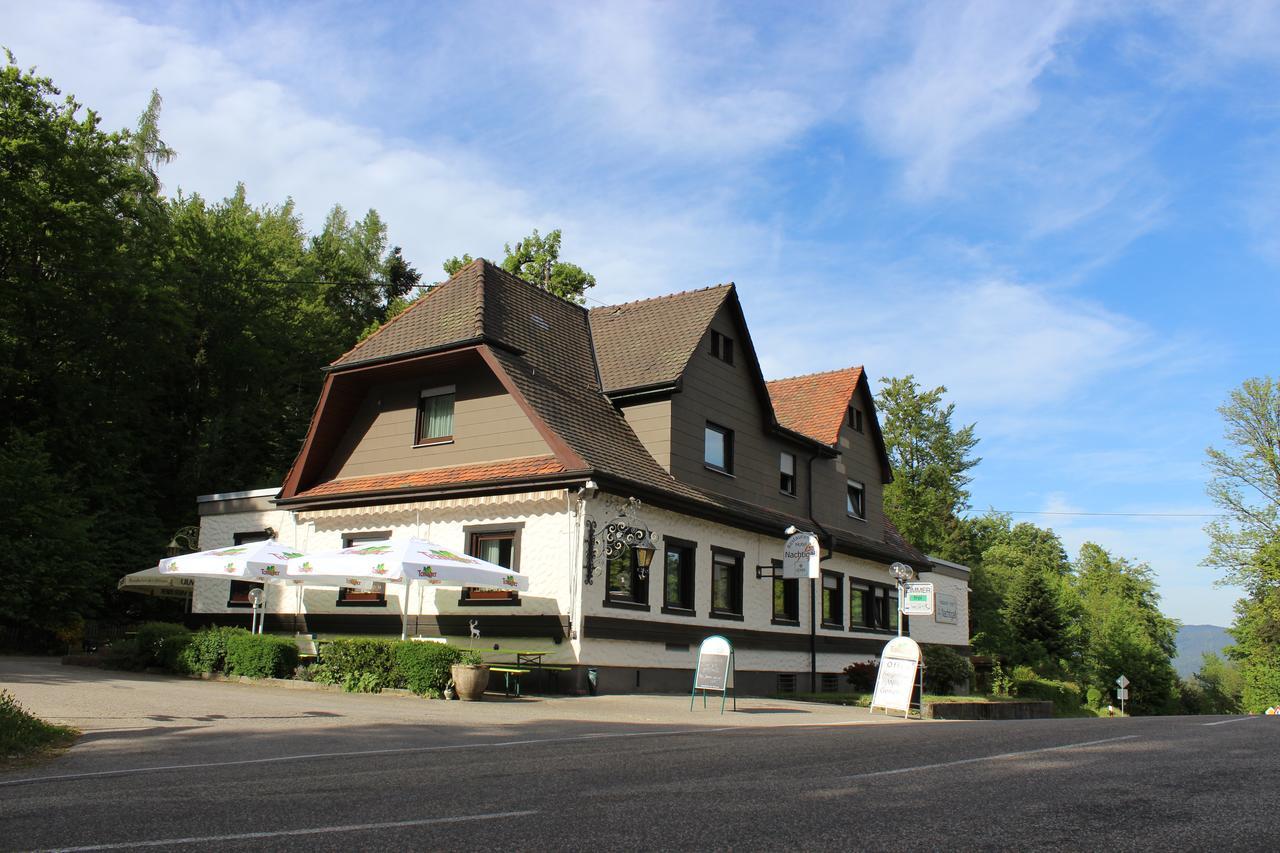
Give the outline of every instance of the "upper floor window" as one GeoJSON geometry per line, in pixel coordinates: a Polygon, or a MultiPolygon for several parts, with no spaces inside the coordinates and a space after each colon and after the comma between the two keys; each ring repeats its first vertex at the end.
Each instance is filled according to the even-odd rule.
{"type": "MultiPolygon", "coordinates": [[[[343,587],[339,589],[337,604],[341,606],[370,606],[377,607],[386,605],[385,582],[363,581],[360,587],[343,587]]],[[[342,538],[342,548],[349,548],[360,542],[388,540],[391,535],[390,531],[344,534],[342,538]]]]}
{"type": "Polygon", "coordinates": [[[731,474],[733,470],[733,430],[712,423],[707,421],[704,436],[704,461],[707,466],[719,471],[731,474]]]}
{"type": "Polygon", "coordinates": [[[787,452],[780,452],[780,491],[789,495],[796,495],[796,484],[795,469],[796,459],[795,455],[787,452]]]}
{"type": "MultiPolygon", "coordinates": [[[[502,529],[466,529],[468,546],[467,553],[515,572],[519,572],[518,563],[520,528],[509,528],[502,529]]],[[[520,595],[514,591],[464,587],[459,603],[517,603],[520,595]]]]}
{"type": "Polygon", "coordinates": [[[863,422],[863,415],[861,411],[853,407],[848,407],[848,425],[855,431],[860,433],[864,431],[863,422]]]}
{"type": "Polygon", "coordinates": [[[865,497],[865,487],[863,483],[852,480],[847,480],[847,497],[846,508],[847,514],[851,517],[865,520],[866,516],[865,497]]]}
{"type": "Polygon", "coordinates": [[[710,334],[711,344],[710,352],[714,356],[729,364],[734,364],[734,340],[716,331],[712,330],[710,334]]]}
{"type": "Polygon", "coordinates": [[[453,439],[453,423],[455,396],[455,386],[449,385],[421,391],[418,411],[414,443],[418,445],[449,442],[453,439]]]}

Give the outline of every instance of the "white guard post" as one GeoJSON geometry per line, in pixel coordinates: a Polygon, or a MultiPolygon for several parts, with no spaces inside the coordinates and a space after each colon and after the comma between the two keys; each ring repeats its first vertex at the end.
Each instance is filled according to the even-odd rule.
{"type": "Polygon", "coordinates": [[[905,719],[909,715],[912,694],[921,657],[919,645],[909,637],[897,637],[886,644],[878,669],[877,679],[870,710],[880,707],[886,710],[902,710],[905,719]]]}
{"type": "Polygon", "coordinates": [[[736,712],[736,689],[733,684],[734,662],[734,653],[732,645],[724,636],[714,635],[705,639],[701,644],[693,689],[691,695],[690,711],[693,710],[697,692],[703,690],[704,709],[707,705],[706,695],[708,690],[718,691],[722,693],[722,704],[721,711],[723,715],[728,689],[734,688],[734,708],[736,712]]]}

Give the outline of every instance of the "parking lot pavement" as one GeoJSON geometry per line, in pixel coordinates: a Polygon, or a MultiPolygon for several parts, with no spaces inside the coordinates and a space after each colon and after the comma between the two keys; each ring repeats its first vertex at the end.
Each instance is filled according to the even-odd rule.
{"type": "Polygon", "coordinates": [[[721,715],[719,697],[710,697],[705,708],[700,697],[691,712],[688,695],[618,695],[587,697],[527,697],[512,699],[490,693],[482,702],[441,701],[394,694],[349,694],[338,691],[302,690],[269,685],[204,681],[178,677],[65,666],[53,658],[1,657],[0,687],[9,690],[28,710],[49,721],[79,728],[85,735],[56,765],[76,771],[138,761],[163,762],[179,754],[186,760],[247,755],[273,734],[314,735],[307,741],[316,748],[341,749],[356,742],[366,749],[451,738],[463,734],[486,737],[513,731],[551,736],[597,727],[713,728],[901,724],[902,720],[856,708],[743,696],[721,715]]]}

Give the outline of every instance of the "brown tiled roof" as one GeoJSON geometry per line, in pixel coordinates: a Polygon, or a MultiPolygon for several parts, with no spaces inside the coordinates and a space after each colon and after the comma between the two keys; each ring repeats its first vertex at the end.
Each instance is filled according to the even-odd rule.
{"type": "Polygon", "coordinates": [[[483,260],[478,260],[466,266],[446,282],[438,286],[414,302],[406,309],[332,363],[332,367],[346,367],[356,364],[420,352],[460,341],[478,339],[483,333],[483,260]]]}
{"type": "Polygon", "coordinates": [[[732,283],[679,293],[619,305],[595,308],[590,311],[590,324],[603,387],[608,392],[674,381],[681,376],[713,317],[733,289],[732,283]]]}
{"type": "Polygon", "coordinates": [[[918,561],[925,564],[929,563],[929,558],[922,552],[907,542],[895,526],[886,515],[884,521],[886,543],[902,551],[909,556],[913,562],[918,561]]]}
{"type": "Polygon", "coordinates": [[[552,455],[516,459],[493,463],[485,463],[392,474],[357,477],[328,481],[299,494],[298,498],[326,497],[359,493],[376,493],[406,489],[440,487],[551,475],[565,472],[563,465],[552,455]]]}
{"type": "Polygon", "coordinates": [[[767,385],[777,419],[782,426],[832,446],[837,443],[849,403],[863,373],[861,366],[771,381],[767,385]]]}

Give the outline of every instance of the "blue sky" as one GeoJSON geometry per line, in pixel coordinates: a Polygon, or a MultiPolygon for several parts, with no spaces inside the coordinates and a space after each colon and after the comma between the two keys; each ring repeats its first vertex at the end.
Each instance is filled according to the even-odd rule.
{"type": "Polygon", "coordinates": [[[1244,378],[1276,372],[1275,326],[1280,300],[1280,6],[1258,2],[691,3],[273,4],[45,2],[8,7],[0,42],[102,114],[107,127],[132,126],[154,86],[165,98],[162,134],[180,155],[162,174],[167,188],[222,198],[242,179],[256,203],[294,198],[311,228],[335,201],[358,213],[376,207],[410,260],[430,276],[454,253],[501,257],[503,244],[536,228],[565,230],[564,254],[598,276],[593,298],[607,303],[735,280],[769,379],[863,363],[873,378],[914,373],[925,385],[947,385],[961,422],[976,422],[983,459],[971,489],[975,508],[1098,515],[1016,515],[1054,528],[1073,551],[1087,539],[1154,567],[1168,613],[1189,623],[1229,624],[1235,595],[1204,568],[1204,449],[1221,435],[1216,408],[1244,378]]]}

